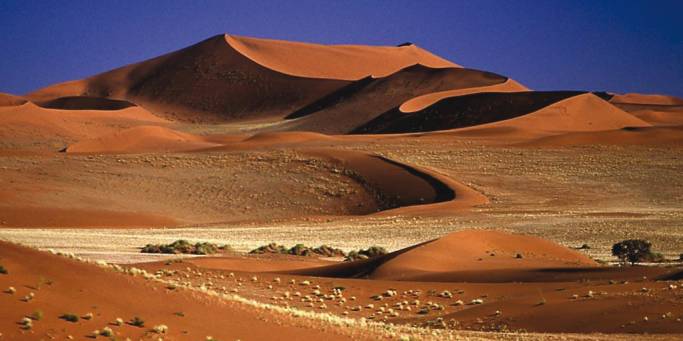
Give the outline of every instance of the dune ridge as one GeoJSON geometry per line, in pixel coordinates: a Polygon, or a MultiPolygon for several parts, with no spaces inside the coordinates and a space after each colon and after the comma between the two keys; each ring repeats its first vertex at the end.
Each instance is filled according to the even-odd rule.
{"type": "Polygon", "coordinates": [[[495,74],[477,70],[461,68],[434,69],[419,65],[412,65],[386,77],[378,78],[368,77],[355,82],[315,101],[290,114],[286,118],[292,120],[276,127],[280,130],[301,130],[337,134],[345,134],[364,124],[385,112],[416,96],[446,89],[485,88],[494,86],[509,81],[506,77],[495,74]]]}
{"type": "Polygon", "coordinates": [[[434,68],[461,67],[412,44],[400,46],[326,45],[268,39],[252,38],[226,34],[225,39],[229,45],[242,54],[260,65],[282,73],[300,77],[321,78],[347,80],[357,80],[368,76],[377,77],[384,77],[410,65],[418,64],[434,68]]]}

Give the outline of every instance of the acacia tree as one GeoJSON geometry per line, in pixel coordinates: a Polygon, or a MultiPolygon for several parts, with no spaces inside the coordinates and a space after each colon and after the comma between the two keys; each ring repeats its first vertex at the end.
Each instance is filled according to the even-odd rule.
{"type": "Polygon", "coordinates": [[[612,250],[612,254],[620,259],[620,261],[624,263],[629,262],[633,265],[638,262],[648,259],[652,255],[651,248],[651,243],[648,241],[636,239],[622,241],[613,245],[612,250]]]}

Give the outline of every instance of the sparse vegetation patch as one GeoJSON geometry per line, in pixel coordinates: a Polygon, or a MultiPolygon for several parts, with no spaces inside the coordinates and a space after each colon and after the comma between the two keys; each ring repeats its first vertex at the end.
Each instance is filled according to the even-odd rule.
{"type": "Polygon", "coordinates": [[[198,242],[193,244],[186,240],[178,240],[168,244],[147,244],[140,252],[145,253],[179,254],[189,254],[202,255],[215,254],[221,250],[225,250],[228,246],[219,246],[216,244],[205,242],[198,242]]]}

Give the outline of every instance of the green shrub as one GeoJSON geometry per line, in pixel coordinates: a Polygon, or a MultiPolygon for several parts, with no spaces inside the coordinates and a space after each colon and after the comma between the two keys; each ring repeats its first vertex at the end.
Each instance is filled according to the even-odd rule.
{"type": "Polygon", "coordinates": [[[79,321],[79,316],[78,316],[74,314],[66,313],[68,314],[64,314],[59,318],[69,322],[73,322],[74,323],[79,321]]]}
{"type": "Polygon", "coordinates": [[[8,272],[6,268],[4,266],[0,265],[0,274],[8,274],[8,272]]]}

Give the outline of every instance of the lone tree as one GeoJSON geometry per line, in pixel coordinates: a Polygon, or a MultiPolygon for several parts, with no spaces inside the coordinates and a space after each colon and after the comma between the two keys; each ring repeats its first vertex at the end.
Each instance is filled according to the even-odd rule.
{"type": "Polygon", "coordinates": [[[624,263],[628,261],[633,265],[638,262],[645,261],[652,258],[651,243],[647,241],[638,239],[634,239],[630,240],[625,240],[613,245],[612,250],[612,254],[620,259],[620,261],[624,263]]]}

